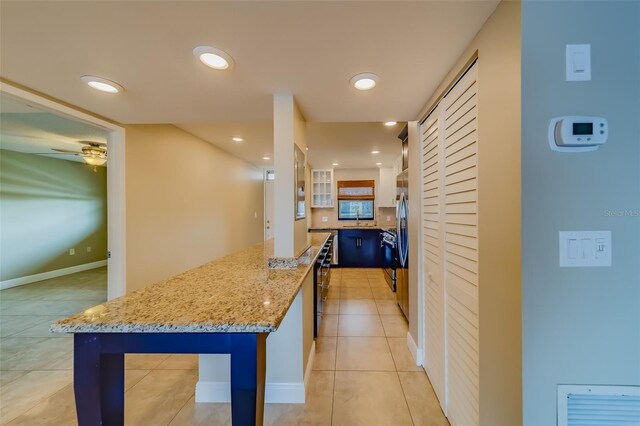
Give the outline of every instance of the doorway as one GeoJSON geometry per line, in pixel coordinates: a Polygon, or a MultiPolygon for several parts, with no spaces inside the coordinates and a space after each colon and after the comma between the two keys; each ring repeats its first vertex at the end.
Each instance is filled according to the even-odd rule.
{"type": "Polygon", "coordinates": [[[106,149],[108,153],[108,172],[106,177],[107,185],[106,193],[107,203],[107,266],[108,270],[107,287],[107,299],[112,299],[124,295],[126,291],[125,246],[125,183],[124,179],[125,167],[125,133],[124,128],[59,103],[34,93],[22,89],[4,82],[0,82],[0,95],[8,97],[52,116],[65,118],[65,119],[101,130],[106,136],[106,149]]]}
{"type": "Polygon", "coordinates": [[[266,170],[264,176],[264,239],[265,241],[274,238],[274,229],[273,225],[274,213],[274,185],[275,175],[273,170],[266,170]]]}

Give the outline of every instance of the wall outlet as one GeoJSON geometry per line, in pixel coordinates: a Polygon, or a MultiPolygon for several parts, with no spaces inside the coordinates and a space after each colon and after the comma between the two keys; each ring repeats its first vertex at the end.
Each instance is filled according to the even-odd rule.
{"type": "Polygon", "coordinates": [[[69,251],[69,255],[75,255],[75,249],[73,248],[72,247],[69,251]]]}
{"type": "Polygon", "coordinates": [[[89,254],[92,250],[92,247],[91,246],[87,246],[86,250],[89,254]]]}
{"type": "Polygon", "coordinates": [[[386,217],[386,221],[389,222],[391,221],[391,216],[387,215],[386,217]]]}
{"type": "Polygon", "coordinates": [[[254,212],[254,219],[257,219],[258,217],[257,212],[254,212]]]}
{"type": "Polygon", "coordinates": [[[329,222],[328,221],[328,217],[326,216],[322,216],[322,219],[321,219],[323,223],[329,222]]]}

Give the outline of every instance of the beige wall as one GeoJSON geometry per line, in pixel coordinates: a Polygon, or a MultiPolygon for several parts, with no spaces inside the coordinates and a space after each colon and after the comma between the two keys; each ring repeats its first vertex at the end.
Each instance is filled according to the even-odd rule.
{"type": "MultiPolygon", "coordinates": [[[[336,186],[338,180],[375,180],[376,196],[379,188],[379,171],[376,167],[366,169],[334,169],[334,183],[333,187],[334,203],[334,208],[313,208],[311,214],[312,215],[311,222],[311,227],[336,227],[341,226],[346,223],[353,224],[352,221],[338,221],[337,189],[336,186]],[[327,217],[328,222],[322,222],[322,217],[327,217]]],[[[375,208],[375,221],[378,226],[395,226],[395,208],[375,208]],[[386,220],[388,215],[391,220],[386,220]]]]}
{"type": "Polygon", "coordinates": [[[263,183],[261,170],[171,125],[132,125],[126,127],[126,196],[127,256],[127,293],[231,253],[263,240],[263,183]]]}
{"type": "MultiPolygon", "coordinates": [[[[521,293],[521,146],[520,142],[521,78],[520,64],[521,52],[521,3],[516,1],[503,1],[481,29],[419,116],[423,118],[428,109],[477,50],[479,59],[478,75],[479,87],[478,99],[479,165],[479,266],[480,370],[480,425],[513,425],[522,423],[522,404],[521,293]]],[[[412,334],[416,330],[412,323],[412,334]]]]}
{"type": "Polygon", "coordinates": [[[2,220],[0,235],[0,281],[10,280],[41,273],[94,262],[106,259],[107,238],[106,168],[99,166],[96,170],[81,163],[3,150],[0,153],[0,213],[2,220]],[[75,249],[75,255],[68,254],[71,248],[75,249]]]}

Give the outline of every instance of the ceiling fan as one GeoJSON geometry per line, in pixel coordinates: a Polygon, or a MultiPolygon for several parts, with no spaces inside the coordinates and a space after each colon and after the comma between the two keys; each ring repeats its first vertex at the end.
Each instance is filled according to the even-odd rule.
{"type": "MultiPolygon", "coordinates": [[[[77,142],[83,144],[80,151],[52,148],[53,151],[58,151],[59,155],[66,154],[66,155],[70,154],[82,157],[86,164],[94,167],[103,165],[107,160],[106,144],[105,143],[90,141],[79,141],[77,142]]],[[[36,153],[38,154],[57,155],[53,153],[36,153]]]]}

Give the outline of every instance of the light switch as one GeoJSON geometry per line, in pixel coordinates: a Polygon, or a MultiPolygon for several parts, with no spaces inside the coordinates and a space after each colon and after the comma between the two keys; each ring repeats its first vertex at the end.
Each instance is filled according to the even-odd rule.
{"type": "Polygon", "coordinates": [[[559,231],[559,262],[561,267],[611,266],[612,251],[611,248],[611,231],[559,231]]]}
{"type": "Polygon", "coordinates": [[[578,256],[578,243],[577,239],[569,239],[568,242],[568,258],[571,259],[576,259],[578,256]]]}
{"type": "Polygon", "coordinates": [[[566,81],[587,81],[591,80],[591,65],[590,44],[579,44],[577,45],[566,45],[566,81]]]}
{"type": "Polygon", "coordinates": [[[326,216],[322,216],[322,222],[324,223],[328,222],[328,217],[326,216]]]}

